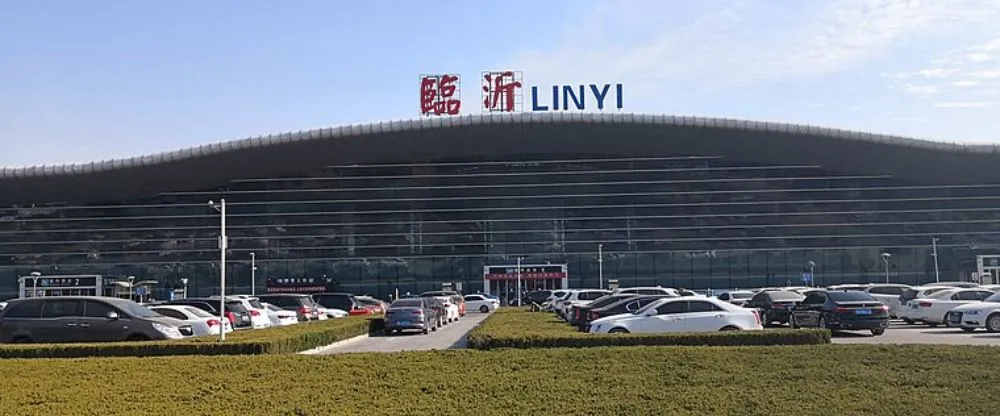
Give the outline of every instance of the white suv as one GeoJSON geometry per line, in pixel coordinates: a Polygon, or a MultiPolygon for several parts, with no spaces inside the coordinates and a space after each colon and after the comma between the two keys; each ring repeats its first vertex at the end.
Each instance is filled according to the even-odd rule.
{"type": "Polygon", "coordinates": [[[559,302],[556,306],[556,310],[564,319],[570,316],[573,307],[584,305],[611,293],[610,291],[598,289],[582,289],[572,291],[569,296],[559,302]]]}
{"type": "MultiPolygon", "coordinates": [[[[232,296],[227,296],[227,299],[239,301],[243,307],[247,309],[250,315],[252,328],[257,329],[268,328],[272,326],[271,320],[268,315],[267,307],[260,302],[259,298],[248,295],[234,295],[232,296]]],[[[218,296],[212,296],[213,299],[218,299],[218,296]]]]}

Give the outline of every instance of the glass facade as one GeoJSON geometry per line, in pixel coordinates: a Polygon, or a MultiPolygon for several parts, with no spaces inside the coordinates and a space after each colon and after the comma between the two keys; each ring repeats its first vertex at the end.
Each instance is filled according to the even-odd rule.
{"type": "Polygon", "coordinates": [[[797,284],[812,261],[817,284],[884,281],[886,272],[880,254],[890,252],[890,280],[914,284],[935,279],[931,239],[936,236],[941,280],[965,280],[975,268],[975,255],[1000,253],[1000,184],[925,185],[882,175],[860,175],[804,165],[757,165],[721,156],[676,155],[630,159],[564,154],[560,155],[524,155],[515,161],[476,158],[392,164],[333,166],[294,177],[234,179],[224,188],[165,193],[143,200],[102,202],[88,205],[32,205],[32,201],[0,210],[0,292],[15,292],[16,277],[36,271],[46,274],[97,274],[157,280],[166,287],[179,287],[180,278],[188,278],[191,295],[217,291],[219,214],[206,204],[210,199],[227,201],[229,245],[228,282],[246,292],[250,284],[250,252],[255,253],[259,289],[267,278],[330,278],[345,290],[385,297],[394,292],[440,289],[443,282],[462,283],[464,291],[482,290],[483,266],[513,264],[519,256],[527,264],[567,264],[571,287],[598,286],[598,244],[603,245],[603,276],[625,286],[646,285],[678,286],[695,289],[797,284]]]}

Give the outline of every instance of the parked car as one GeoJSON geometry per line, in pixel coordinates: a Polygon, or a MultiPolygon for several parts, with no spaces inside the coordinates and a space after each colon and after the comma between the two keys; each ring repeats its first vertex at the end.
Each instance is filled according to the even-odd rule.
{"type": "Polygon", "coordinates": [[[331,292],[312,294],[312,299],[319,305],[325,308],[331,308],[343,310],[348,312],[349,316],[371,316],[375,314],[374,309],[365,307],[365,305],[355,299],[354,295],[349,293],[331,292]]]}
{"type": "Polygon", "coordinates": [[[463,296],[467,308],[470,310],[474,310],[483,313],[488,313],[491,311],[496,310],[499,306],[499,300],[492,299],[480,294],[472,294],[463,296]]]}
{"type": "Polygon", "coordinates": [[[431,299],[429,298],[437,299],[440,303],[445,313],[445,323],[456,322],[460,317],[459,306],[453,300],[451,296],[440,296],[436,295],[437,292],[425,292],[420,295],[420,299],[431,299]]]}
{"type": "Polygon", "coordinates": [[[720,300],[728,302],[737,306],[743,306],[754,295],[754,291],[744,290],[735,290],[733,291],[728,291],[721,294],[717,297],[720,300]]]}
{"type": "Polygon", "coordinates": [[[355,301],[359,303],[362,307],[373,310],[373,314],[378,315],[384,314],[384,312],[389,308],[389,304],[383,301],[374,298],[369,296],[354,296],[355,301]]]}
{"type": "Polygon", "coordinates": [[[228,319],[222,319],[203,310],[192,306],[178,305],[158,305],[148,308],[152,311],[164,316],[184,321],[191,325],[194,336],[204,336],[219,335],[220,330],[230,333],[234,330],[228,319]]]}
{"type": "Polygon", "coordinates": [[[763,290],[756,293],[750,300],[745,303],[744,307],[759,310],[762,322],[765,327],[769,326],[773,323],[786,324],[789,320],[790,312],[794,306],[805,298],[801,293],[790,290],[763,290]]]}
{"type": "MultiPolygon", "coordinates": [[[[678,289],[661,287],[657,286],[658,287],[641,287],[619,288],[612,291],[611,294],[624,294],[647,295],[655,295],[659,294],[675,296],[680,296],[682,295],[678,289]]],[[[689,293],[694,295],[694,292],[689,293]]]]}
{"type": "Polygon", "coordinates": [[[462,295],[457,292],[453,291],[433,291],[431,292],[425,292],[420,295],[420,297],[425,298],[431,296],[442,296],[451,298],[449,302],[457,306],[459,317],[465,317],[467,310],[467,306],[462,295]]]}
{"type": "MultiPolygon", "coordinates": [[[[266,309],[261,303],[259,298],[245,295],[239,295],[235,296],[227,296],[227,301],[232,300],[240,303],[243,308],[246,309],[249,315],[252,329],[263,329],[271,326],[270,321],[266,315],[266,309]]],[[[219,296],[212,296],[211,299],[218,300],[219,296]]]]}
{"type": "Polygon", "coordinates": [[[814,291],[792,309],[790,326],[794,328],[804,327],[827,328],[833,330],[869,330],[874,335],[882,335],[889,324],[889,308],[867,293],[860,291],[831,291],[814,291]]]}
{"type": "Polygon", "coordinates": [[[299,323],[299,317],[296,311],[284,309],[269,303],[262,303],[267,309],[267,315],[273,327],[274,326],[285,326],[299,323]]]}
{"type": "Polygon", "coordinates": [[[589,332],[589,327],[592,322],[600,319],[606,317],[623,314],[629,314],[639,310],[651,303],[661,299],[675,296],[659,294],[660,295],[641,295],[618,300],[619,301],[601,307],[589,310],[586,317],[581,324],[577,324],[581,331],[585,332],[589,332]]]}
{"type": "Polygon", "coordinates": [[[979,303],[970,303],[958,306],[949,311],[948,320],[948,325],[952,327],[958,327],[967,332],[972,332],[979,328],[984,328],[989,332],[993,333],[1000,332],[1000,293],[996,293],[979,303]]]}
{"type": "MultiPolygon", "coordinates": [[[[252,327],[252,322],[249,311],[243,307],[241,302],[234,300],[226,300],[225,307],[224,315],[228,318],[235,329],[248,328],[252,327]]],[[[219,299],[203,298],[187,298],[160,303],[168,305],[184,305],[193,306],[202,309],[211,314],[215,315],[219,315],[218,308],[220,302],[219,299]]]]}
{"type": "Polygon", "coordinates": [[[763,329],[757,310],[742,308],[713,298],[669,297],[653,302],[633,313],[610,316],[592,321],[589,333],[648,333],[671,332],[705,332],[739,330],[754,330],[763,329]]]}
{"type": "Polygon", "coordinates": [[[326,318],[331,319],[341,318],[350,316],[348,312],[340,309],[332,308],[328,308],[321,306],[317,306],[318,313],[321,319],[325,316],[326,318]]]}
{"type": "Polygon", "coordinates": [[[434,310],[429,299],[433,299],[433,297],[410,299],[399,299],[390,304],[384,318],[386,334],[391,334],[408,330],[418,330],[426,334],[432,331],[436,331],[440,320],[436,316],[438,312],[434,310]]]}
{"type": "Polygon", "coordinates": [[[903,290],[899,298],[899,307],[896,312],[897,317],[902,319],[906,324],[915,324],[917,321],[907,317],[907,313],[910,306],[909,302],[918,298],[925,298],[934,293],[954,288],[950,286],[937,286],[929,285],[927,286],[918,286],[903,290]]]}
{"type": "Polygon", "coordinates": [[[899,299],[904,291],[912,288],[912,286],[901,284],[891,284],[875,283],[867,286],[863,291],[869,294],[876,299],[889,308],[889,313],[891,318],[897,318],[901,312],[900,310],[902,306],[899,299]]]}
{"type": "Polygon", "coordinates": [[[932,327],[948,322],[948,312],[958,306],[970,303],[979,303],[993,295],[992,291],[977,289],[952,288],[933,293],[923,298],[914,299],[908,302],[901,314],[903,318],[912,321],[921,321],[932,327]]]}
{"type": "Polygon", "coordinates": [[[283,293],[281,294],[269,294],[260,296],[260,301],[271,304],[287,310],[295,311],[300,322],[306,322],[314,320],[320,320],[316,302],[309,295],[301,294],[289,294],[283,293]]]}
{"type": "Polygon", "coordinates": [[[10,301],[0,314],[0,343],[60,343],[130,341],[180,339],[194,334],[191,325],[183,321],[160,315],[130,300],[106,297],[74,296],[29,298],[10,301]]]}
{"type": "Polygon", "coordinates": [[[556,290],[551,292],[547,300],[541,305],[543,309],[548,310],[554,310],[557,303],[565,298],[574,290],[570,289],[565,289],[563,290],[556,290]]]}
{"type": "Polygon", "coordinates": [[[575,324],[581,331],[585,331],[587,324],[595,318],[591,318],[590,311],[595,309],[604,307],[625,299],[629,299],[641,296],[629,293],[627,294],[611,294],[603,296],[585,305],[581,305],[574,309],[574,313],[573,320],[575,324]]]}
{"type": "Polygon", "coordinates": [[[527,304],[535,304],[541,306],[548,300],[552,293],[552,290],[538,290],[530,292],[523,297],[522,301],[527,304]]]}
{"type": "Polygon", "coordinates": [[[571,316],[572,308],[576,306],[587,304],[594,300],[611,293],[610,291],[598,289],[581,289],[570,292],[570,294],[556,305],[557,311],[564,319],[567,319],[571,316]]]}

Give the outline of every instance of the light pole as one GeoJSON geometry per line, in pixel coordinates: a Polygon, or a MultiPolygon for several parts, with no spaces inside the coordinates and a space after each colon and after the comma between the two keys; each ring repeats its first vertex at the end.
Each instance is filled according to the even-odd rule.
{"type": "Polygon", "coordinates": [[[183,286],[183,296],[186,300],[188,293],[188,282],[189,282],[188,278],[181,278],[180,280],[183,286]]]}
{"type": "Polygon", "coordinates": [[[809,268],[809,277],[811,285],[815,287],[816,285],[816,281],[814,273],[814,269],[816,264],[814,261],[810,260],[806,263],[809,268]]]}
{"type": "Polygon", "coordinates": [[[517,283],[516,292],[517,306],[520,307],[521,305],[521,267],[522,257],[517,257],[517,283]]]}
{"type": "Polygon", "coordinates": [[[255,273],[257,269],[255,263],[255,254],[254,252],[250,252],[251,262],[251,295],[255,297],[255,273]]]}
{"type": "Polygon", "coordinates": [[[886,284],[890,283],[889,268],[889,259],[891,258],[891,254],[886,252],[882,252],[884,253],[881,253],[881,257],[884,263],[885,267],[885,272],[886,284]]]}
{"type": "Polygon", "coordinates": [[[41,276],[41,273],[37,271],[34,271],[29,274],[32,276],[33,282],[33,289],[31,297],[37,297],[37,284],[38,278],[42,277],[41,276]]]}
{"type": "Polygon", "coordinates": [[[135,276],[127,276],[129,291],[129,300],[131,301],[135,299],[133,299],[134,289],[134,284],[135,276]]]}
{"type": "Polygon", "coordinates": [[[220,329],[219,340],[224,342],[225,336],[224,325],[221,324],[226,321],[225,310],[226,269],[226,253],[228,246],[226,231],[226,203],[224,198],[217,204],[213,201],[208,201],[208,205],[217,211],[221,214],[219,243],[220,255],[220,302],[219,310],[221,328],[220,329]]]}
{"type": "Polygon", "coordinates": [[[940,239],[936,237],[932,237],[932,246],[933,250],[932,255],[934,259],[935,282],[940,282],[939,267],[937,247],[936,243],[940,239]]]}
{"type": "Polygon", "coordinates": [[[599,289],[603,289],[603,244],[598,244],[598,253],[599,275],[599,289]]]}

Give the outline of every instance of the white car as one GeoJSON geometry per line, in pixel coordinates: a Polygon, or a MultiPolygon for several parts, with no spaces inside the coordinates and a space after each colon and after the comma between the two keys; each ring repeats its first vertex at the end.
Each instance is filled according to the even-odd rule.
{"type": "Polygon", "coordinates": [[[994,294],[994,292],[981,289],[970,289],[952,288],[935,292],[926,297],[910,300],[901,312],[900,317],[908,321],[921,321],[933,327],[947,322],[947,313],[956,307],[966,304],[981,302],[994,294]]]}
{"type": "Polygon", "coordinates": [[[553,311],[557,302],[565,298],[573,290],[567,289],[562,290],[557,290],[553,291],[547,299],[542,305],[543,309],[553,311]]]}
{"type": "Polygon", "coordinates": [[[297,324],[299,323],[298,314],[296,311],[287,310],[271,304],[263,303],[267,310],[267,315],[273,327],[274,326],[284,326],[297,324]]]}
{"type": "Polygon", "coordinates": [[[349,314],[348,312],[340,309],[332,308],[326,308],[321,306],[317,308],[321,319],[330,319],[343,318],[348,316],[349,314]],[[322,318],[325,316],[327,318],[322,318]]]}
{"type": "Polygon", "coordinates": [[[499,300],[488,298],[482,295],[476,294],[469,295],[465,295],[464,298],[466,305],[466,311],[478,311],[482,313],[486,313],[495,310],[499,307],[499,300]]]}
{"type": "MultiPolygon", "coordinates": [[[[940,286],[929,285],[925,286],[918,286],[907,289],[904,290],[899,299],[900,306],[895,313],[896,317],[902,319],[908,324],[913,324],[918,321],[909,318],[907,313],[910,308],[910,301],[920,298],[926,298],[934,293],[955,288],[950,286],[940,286]]],[[[893,313],[891,309],[889,313],[893,313]]]]}
{"type": "Polygon", "coordinates": [[[682,295],[677,289],[660,287],[632,287],[630,288],[619,288],[612,291],[611,294],[625,294],[648,295],[657,295],[680,296],[682,295]]]}
{"type": "Polygon", "coordinates": [[[460,317],[459,307],[457,304],[453,303],[450,296],[430,296],[429,298],[437,299],[441,303],[445,310],[446,314],[444,321],[445,324],[452,322],[458,321],[460,317]]]}
{"type": "Polygon", "coordinates": [[[990,333],[1000,332],[1000,292],[987,298],[982,303],[971,303],[958,306],[949,311],[948,318],[948,326],[954,327],[958,327],[967,332],[972,332],[979,328],[984,328],[990,333]]]}
{"type": "Polygon", "coordinates": [[[565,298],[557,303],[555,306],[557,313],[565,319],[569,317],[573,307],[575,307],[587,304],[599,298],[610,294],[611,292],[607,290],[595,289],[580,289],[573,291],[565,298]]]}
{"type": "Polygon", "coordinates": [[[889,308],[889,313],[891,318],[899,317],[902,306],[900,298],[904,291],[913,287],[902,284],[894,284],[874,283],[865,287],[864,291],[889,308]]]}
{"type": "MultiPolygon", "coordinates": [[[[251,321],[251,327],[254,329],[261,329],[270,327],[271,323],[267,315],[265,306],[260,302],[259,298],[246,295],[235,295],[231,296],[227,296],[227,300],[232,300],[239,301],[244,308],[248,311],[251,321]]],[[[219,299],[219,296],[212,296],[211,299],[219,299]]]]}
{"type": "Polygon", "coordinates": [[[201,336],[218,335],[221,328],[225,328],[226,333],[232,332],[233,328],[228,319],[222,321],[220,326],[219,317],[211,314],[201,309],[195,307],[182,305],[157,305],[148,307],[149,309],[161,315],[181,320],[190,324],[193,331],[193,335],[197,337],[201,336]]]}
{"type": "Polygon", "coordinates": [[[717,299],[724,301],[737,306],[743,306],[749,299],[753,297],[754,293],[753,291],[745,290],[736,290],[732,291],[728,291],[718,295],[717,299]]]}
{"type": "Polygon", "coordinates": [[[708,332],[734,330],[757,330],[764,329],[757,310],[743,308],[717,299],[710,298],[672,297],[651,303],[631,314],[614,315],[592,321],[589,333],[651,333],[674,332],[708,332]]]}

